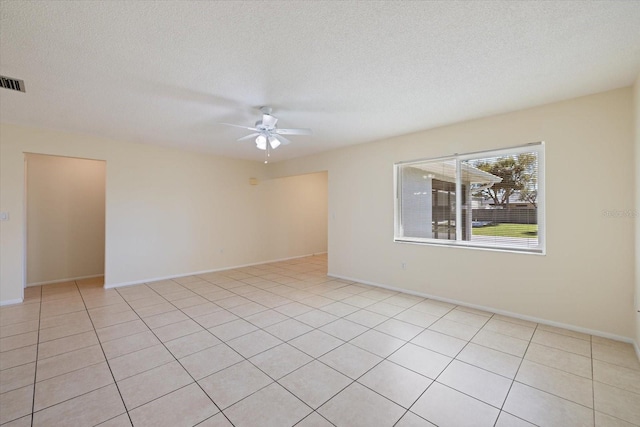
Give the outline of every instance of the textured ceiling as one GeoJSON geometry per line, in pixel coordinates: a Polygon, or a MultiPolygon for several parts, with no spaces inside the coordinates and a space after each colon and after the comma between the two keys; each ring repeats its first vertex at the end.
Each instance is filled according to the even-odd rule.
{"type": "Polygon", "coordinates": [[[125,140],[198,150],[226,156],[259,160],[263,155],[252,142],[234,142],[245,132],[217,124],[224,121],[251,126],[259,116],[258,106],[271,105],[281,127],[312,127],[315,136],[291,137],[295,142],[274,152],[273,162],[488,115],[515,110],[629,85],[640,71],[640,1],[448,2],[347,1],[261,2],[32,1],[0,1],[0,74],[25,80],[27,94],[0,90],[0,121],[78,132],[125,140]]]}

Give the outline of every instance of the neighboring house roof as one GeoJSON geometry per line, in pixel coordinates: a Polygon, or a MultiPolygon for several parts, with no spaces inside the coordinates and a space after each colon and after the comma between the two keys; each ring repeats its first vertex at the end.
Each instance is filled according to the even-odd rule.
{"type": "MultiPolygon", "coordinates": [[[[455,160],[449,160],[451,161],[432,162],[421,164],[412,165],[412,167],[425,171],[429,176],[427,177],[444,181],[455,182],[456,178],[456,173],[455,160]]],[[[465,163],[461,163],[462,181],[474,184],[492,184],[501,182],[502,178],[476,168],[465,163]]]]}

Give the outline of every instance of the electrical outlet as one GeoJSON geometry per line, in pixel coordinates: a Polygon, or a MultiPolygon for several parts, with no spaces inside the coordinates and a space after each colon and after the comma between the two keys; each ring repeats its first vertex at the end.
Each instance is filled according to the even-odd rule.
{"type": "Polygon", "coordinates": [[[223,254],[224,252],[224,248],[220,248],[219,251],[220,254],[223,254]]]}
{"type": "Polygon", "coordinates": [[[402,262],[401,265],[402,270],[406,270],[407,265],[406,262],[402,262]]]}
{"type": "Polygon", "coordinates": [[[0,212],[0,221],[8,221],[9,219],[9,213],[7,212],[0,212]]]}

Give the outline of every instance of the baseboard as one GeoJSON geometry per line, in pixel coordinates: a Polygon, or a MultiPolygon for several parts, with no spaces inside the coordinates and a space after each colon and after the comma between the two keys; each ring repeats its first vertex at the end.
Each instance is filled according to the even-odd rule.
{"type": "Polygon", "coordinates": [[[473,304],[466,302],[437,296],[411,290],[358,279],[330,273],[327,275],[338,279],[351,281],[400,292],[435,300],[489,312],[532,322],[565,329],[573,331],[629,343],[635,346],[636,352],[640,360],[640,349],[633,339],[605,332],[590,329],[577,326],[521,314],[498,309],[491,307],[473,304]]]}
{"type": "Polygon", "coordinates": [[[14,299],[10,300],[0,301],[0,306],[4,306],[8,305],[19,304],[23,302],[23,298],[17,298],[19,299],[14,299]]]}
{"type": "Polygon", "coordinates": [[[26,284],[26,287],[30,287],[60,283],[78,280],[100,277],[104,276],[104,274],[96,274],[98,275],[93,275],[83,276],[70,278],[51,280],[53,281],[46,281],[26,284]]]}
{"type": "Polygon", "coordinates": [[[313,254],[308,254],[290,257],[271,260],[239,265],[219,268],[215,269],[199,271],[183,274],[159,277],[150,278],[128,282],[117,283],[115,284],[105,284],[103,288],[109,289],[136,285],[164,280],[168,280],[183,277],[210,273],[230,270],[247,267],[272,263],[285,261],[319,255],[324,253],[311,253],[313,254]]]}

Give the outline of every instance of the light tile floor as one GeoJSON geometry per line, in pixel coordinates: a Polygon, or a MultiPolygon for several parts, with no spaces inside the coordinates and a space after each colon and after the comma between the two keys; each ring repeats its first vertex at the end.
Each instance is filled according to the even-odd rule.
{"type": "Polygon", "coordinates": [[[0,307],[0,423],[4,426],[261,426],[521,426],[640,426],[640,366],[631,345],[556,328],[328,277],[325,255],[299,259],[109,290],[103,289],[101,280],[87,280],[28,288],[24,304],[0,307]]]}

